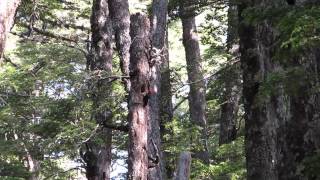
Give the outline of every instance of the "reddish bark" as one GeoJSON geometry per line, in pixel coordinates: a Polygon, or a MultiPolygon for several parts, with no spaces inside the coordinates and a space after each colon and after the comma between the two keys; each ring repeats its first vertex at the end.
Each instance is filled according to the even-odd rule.
{"type": "Polygon", "coordinates": [[[131,16],[131,29],[130,33],[132,41],[130,52],[130,80],[132,85],[130,93],[129,110],[129,150],[128,175],[130,180],[146,180],[148,173],[148,158],[147,151],[148,147],[147,142],[148,118],[149,80],[149,58],[150,40],[149,38],[150,24],[147,16],[138,13],[131,16]]]}

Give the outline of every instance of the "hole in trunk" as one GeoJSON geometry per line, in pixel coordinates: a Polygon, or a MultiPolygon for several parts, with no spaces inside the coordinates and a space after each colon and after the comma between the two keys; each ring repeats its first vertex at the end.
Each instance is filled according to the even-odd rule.
{"type": "Polygon", "coordinates": [[[295,5],[295,0],[286,0],[289,5],[295,5]]]}

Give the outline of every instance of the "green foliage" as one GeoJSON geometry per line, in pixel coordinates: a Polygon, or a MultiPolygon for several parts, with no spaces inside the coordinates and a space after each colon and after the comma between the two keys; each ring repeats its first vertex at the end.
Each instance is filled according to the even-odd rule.
{"type": "MultiPolygon", "coordinates": [[[[19,39],[14,43],[16,47],[10,52],[6,52],[7,56],[16,66],[5,63],[0,70],[0,171],[5,172],[2,167],[12,174],[8,177],[1,177],[1,179],[27,178],[29,175],[25,158],[27,151],[41,164],[40,174],[42,179],[66,179],[77,176],[74,170],[81,167],[69,169],[63,166],[70,161],[82,165],[79,155],[79,149],[88,138],[93,138],[93,142],[102,142],[96,131],[97,124],[91,116],[100,109],[92,109],[92,94],[98,91],[95,85],[100,78],[86,72],[86,57],[90,40],[89,18],[91,13],[91,0],[25,0],[21,6],[16,19],[17,23],[13,30],[15,34],[19,35],[19,39]],[[30,28],[30,24],[44,32],[48,32],[54,35],[69,38],[77,42],[66,42],[58,38],[46,36],[30,28]],[[35,89],[38,83],[41,87],[37,93],[35,89]]],[[[233,179],[243,179],[245,172],[244,168],[243,137],[240,137],[232,143],[218,147],[218,135],[219,113],[222,102],[222,94],[225,81],[232,77],[228,71],[223,71],[219,77],[213,81],[208,82],[208,116],[210,153],[214,162],[207,166],[195,160],[192,163],[192,179],[222,179],[227,176],[233,179]]],[[[203,58],[205,63],[205,71],[209,74],[223,67],[222,63],[231,57],[226,51],[225,39],[227,28],[227,12],[224,4],[218,4],[215,9],[205,11],[206,17],[200,29],[200,34],[202,38],[202,50],[206,48],[203,58]]],[[[201,128],[193,125],[190,121],[187,102],[176,109],[173,121],[165,125],[170,131],[165,137],[167,144],[164,144],[164,150],[173,156],[170,165],[175,166],[175,159],[181,151],[201,151],[201,128]]],[[[172,80],[175,100],[178,102],[187,95],[187,86],[181,86],[186,80],[186,68],[181,40],[181,26],[180,21],[174,21],[179,14],[179,1],[169,1],[170,17],[169,31],[171,68],[174,74],[172,80]]],[[[127,117],[126,102],[127,94],[119,81],[112,84],[113,93],[107,95],[113,102],[101,100],[101,107],[112,107],[114,123],[121,125],[127,124],[127,117]]],[[[127,133],[116,133],[113,137],[113,146],[116,151],[126,150],[128,137],[127,133]]],[[[196,14],[201,11],[208,1],[200,1],[193,7],[196,14]]],[[[114,58],[114,75],[120,75],[118,59],[114,58]]],[[[114,157],[125,159],[125,155],[114,157]]]]}
{"type": "Polygon", "coordinates": [[[195,180],[202,179],[212,179],[223,180],[227,179],[236,180],[245,180],[246,178],[245,160],[244,151],[244,137],[242,136],[229,144],[225,144],[219,147],[214,151],[213,155],[214,159],[212,164],[208,165],[203,164],[197,160],[193,160],[192,165],[193,172],[192,170],[191,178],[195,180]]]}
{"type": "Polygon", "coordinates": [[[266,78],[261,84],[259,88],[259,93],[258,98],[260,99],[259,102],[263,102],[264,100],[269,99],[268,97],[275,95],[279,93],[279,91],[283,90],[288,94],[294,96],[304,91],[304,87],[308,77],[306,76],[307,74],[304,69],[303,69],[299,67],[294,67],[296,68],[289,68],[285,71],[283,70],[276,72],[270,73],[266,78]]]}
{"type": "Polygon", "coordinates": [[[205,23],[202,23],[200,27],[200,33],[202,34],[201,39],[201,43],[204,44],[209,45],[209,48],[206,49],[205,58],[205,60],[209,60],[214,61],[213,57],[214,58],[217,58],[218,55],[225,55],[226,53],[226,45],[225,38],[227,35],[227,12],[225,9],[215,8],[212,11],[207,14],[206,15],[205,19],[205,23]]]}
{"type": "Polygon", "coordinates": [[[287,7],[289,6],[281,7],[271,7],[262,9],[255,7],[245,9],[242,14],[245,18],[243,23],[250,24],[254,26],[258,25],[263,23],[263,21],[268,21],[273,23],[273,28],[277,35],[278,41],[274,46],[277,51],[277,55],[276,59],[288,59],[295,56],[303,54],[302,52],[307,49],[318,46],[320,42],[320,10],[319,6],[305,5],[306,6],[287,7]]]}
{"type": "Polygon", "coordinates": [[[316,6],[309,6],[301,8],[295,8],[284,15],[277,24],[281,34],[282,43],[281,46],[282,49],[290,49],[291,52],[301,52],[301,50],[308,49],[312,47],[316,47],[320,42],[320,8],[316,6]]]}
{"type": "Polygon", "coordinates": [[[26,168],[22,165],[21,161],[18,160],[11,157],[12,158],[5,158],[4,160],[2,155],[0,158],[0,170],[1,174],[5,174],[7,176],[1,176],[0,175],[1,179],[8,180],[20,180],[27,179],[30,175],[30,174],[26,168]]]}
{"type": "Polygon", "coordinates": [[[301,168],[302,173],[309,179],[319,179],[320,177],[320,171],[319,173],[320,165],[320,153],[318,152],[312,155],[305,158],[302,163],[300,168],[301,168]]]}

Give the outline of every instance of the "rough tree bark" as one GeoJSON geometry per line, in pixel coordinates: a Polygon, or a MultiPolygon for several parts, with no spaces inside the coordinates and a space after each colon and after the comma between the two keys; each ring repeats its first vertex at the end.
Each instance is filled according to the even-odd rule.
{"type": "Polygon", "coordinates": [[[191,160],[192,160],[190,152],[181,152],[178,160],[177,171],[177,176],[176,174],[175,180],[189,180],[190,178],[191,160]]]}
{"type": "MultiPolygon", "coordinates": [[[[109,0],[109,4],[110,14],[112,19],[115,36],[116,46],[119,53],[120,59],[120,63],[121,69],[123,76],[129,76],[129,69],[130,55],[130,51],[129,53],[131,43],[130,32],[130,16],[128,0],[109,0]]],[[[126,89],[129,93],[131,87],[130,82],[128,78],[123,78],[123,81],[126,89]]]]}
{"type": "MultiPolygon", "coordinates": [[[[112,113],[109,106],[112,101],[110,98],[110,94],[112,94],[112,86],[109,84],[108,79],[100,79],[100,75],[107,76],[111,76],[112,68],[112,24],[109,15],[108,0],[95,0],[93,3],[91,20],[92,42],[91,46],[92,50],[91,51],[90,68],[91,72],[97,76],[92,80],[94,84],[93,101],[93,117],[98,124],[102,124],[106,122],[110,122],[112,119],[112,113]]],[[[103,143],[99,143],[92,140],[86,143],[81,155],[86,163],[86,175],[89,180],[106,180],[110,179],[111,158],[112,130],[105,128],[99,129],[99,139],[101,139],[103,143]]]]}
{"type": "Polygon", "coordinates": [[[148,114],[149,86],[150,88],[149,79],[150,39],[149,33],[150,29],[149,19],[144,15],[138,13],[131,16],[130,34],[132,41],[130,49],[130,79],[132,86],[131,86],[129,106],[129,147],[128,170],[128,179],[133,180],[146,180],[148,173],[148,153],[147,155],[148,147],[148,114]]]}
{"type": "MultiPolygon", "coordinates": [[[[320,126],[320,120],[319,116],[320,108],[320,94],[318,90],[314,92],[314,87],[319,85],[320,59],[320,48],[307,48],[300,54],[288,56],[285,60],[277,60],[276,55],[276,43],[281,35],[270,18],[254,24],[247,23],[241,13],[248,8],[254,8],[262,11],[266,9],[275,9],[287,6],[286,1],[272,0],[255,0],[243,2],[239,7],[239,15],[241,24],[240,29],[240,44],[241,60],[243,71],[244,85],[243,90],[246,115],[246,136],[247,180],[296,180],[311,179],[302,174],[301,169],[301,163],[304,158],[314,155],[319,150],[320,140],[320,135],[318,130],[320,126]],[[296,69],[303,73],[291,78],[290,85],[295,89],[288,88],[286,83],[282,80],[272,85],[272,92],[261,97],[261,92],[266,84],[269,77],[275,74],[291,72],[289,71],[296,69]]],[[[316,2],[311,0],[309,1],[297,1],[296,7],[302,6],[303,2],[316,2]]]]}
{"type": "MultiPolygon", "coordinates": [[[[227,69],[223,74],[224,87],[225,89],[223,96],[223,103],[221,107],[220,128],[219,141],[219,145],[226,144],[236,139],[237,131],[237,117],[241,95],[242,89],[241,78],[242,80],[242,74],[241,70],[240,63],[232,63],[231,67],[227,69]]],[[[239,60],[239,47],[238,24],[238,15],[237,6],[231,1],[229,1],[228,18],[227,46],[228,52],[231,56],[228,60],[233,62],[239,60]]]]}
{"type": "Polygon", "coordinates": [[[150,69],[151,74],[150,81],[150,86],[154,94],[150,97],[150,101],[148,131],[148,153],[153,159],[157,160],[157,164],[153,167],[149,167],[148,179],[161,180],[166,179],[165,166],[165,162],[162,151],[161,144],[160,124],[166,121],[166,123],[171,116],[167,116],[171,103],[170,90],[164,88],[170,88],[170,74],[164,76],[163,71],[167,71],[166,73],[168,73],[168,61],[166,54],[166,47],[167,17],[167,12],[168,0],[153,0],[152,7],[151,25],[151,29],[152,35],[151,34],[152,43],[150,69]]]}
{"type": "Polygon", "coordinates": [[[21,1],[22,0],[1,0],[0,3],[0,61],[2,58],[5,47],[6,42],[7,34],[10,30],[14,22],[16,11],[21,1]]]}
{"type": "Polygon", "coordinates": [[[205,163],[209,163],[209,157],[207,141],[207,131],[206,108],[206,102],[205,95],[206,91],[205,84],[202,72],[201,59],[200,53],[199,40],[196,26],[195,17],[192,13],[182,11],[181,16],[183,31],[183,45],[184,45],[187,64],[188,80],[190,84],[189,101],[189,105],[191,120],[194,124],[202,128],[201,133],[201,150],[196,152],[195,153],[195,157],[199,158],[205,163]]]}

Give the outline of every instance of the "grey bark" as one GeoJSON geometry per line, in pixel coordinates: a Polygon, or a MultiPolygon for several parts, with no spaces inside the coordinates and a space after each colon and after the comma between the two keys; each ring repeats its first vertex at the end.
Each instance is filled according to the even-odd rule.
{"type": "MultiPolygon", "coordinates": [[[[242,78],[242,74],[240,66],[240,63],[233,63],[231,68],[226,69],[222,76],[224,83],[224,89],[221,109],[220,126],[219,143],[220,145],[229,143],[236,139],[237,131],[237,122],[239,106],[241,96],[242,88],[241,80],[242,78]]],[[[237,5],[230,1],[229,0],[228,19],[227,46],[228,52],[231,56],[227,61],[239,61],[239,50],[238,21],[238,16],[237,5]]]]}
{"type": "MultiPolygon", "coordinates": [[[[130,51],[129,53],[131,41],[130,34],[130,16],[128,0],[109,0],[109,4],[110,14],[112,19],[114,32],[115,36],[116,45],[120,58],[120,63],[121,69],[123,76],[129,76],[129,71],[130,51]]],[[[130,82],[128,78],[123,78],[123,81],[126,89],[129,93],[131,87],[130,82]]]]}
{"type": "Polygon", "coordinates": [[[178,160],[177,173],[175,179],[176,180],[189,180],[190,178],[191,159],[191,153],[189,152],[181,152],[178,160]]]}
{"type": "Polygon", "coordinates": [[[148,130],[148,154],[153,158],[158,160],[158,164],[155,164],[155,166],[149,168],[148,179],[161,180],[166,179],[165,166],[165,161],[162,150],[161,143],[160,125],[168,121],[169,116],[163,113],[170,113],[167,108],[170,108],[171,103],[170,90],[165,88],[170,88],[170,80],[167,76],[171,74],[164,76],[163,71],[168,70],[168,60],[166,54],[167,51],[165,41],[166,43],[167,21],[167,12],[168,0],[153,0],[152,6],[151,27],[151,35],[152,43],[150,67],[151,76],[150,79],[150,86],[152,90],[149,102],[150,102],[148,130]]]}
{"type": "Polygon", "coordinates": [[[191,120],[194,124],[202,128],[201,133],[201,150],[196,152],[195,151],[195,156],[200,159],[205,163],[209,163],[209,157],[207,141],[207,131],[206,108],[206,98],[205,100],[206,89],[204,80],[202,72],[201,59],[198,35],[194,16],[185,16],[183,12],[181,16],[183,31],[183,44],[185,48],[185,52],[187,64],[188,80],[190,84],[189,101],[189,105],[191,120]]]}
{"type": "MultiPolygon", "coordinates": [[[[241,16],[243,11],[247,8],[275,9],[287,6],[287,2],[278,0],[266,1],[255,0],[250,2],[243,2],[239,7],[239,15],[241,24],[240,31],[240,44],[241,60],[243,71],[244,85],[243,90],[246,115],[246,136],[247,180],[294,180],[317,179],[307,177],[300,171],[301,165],[304,158],[314,155],[319,150],[320,140],[320,135],[318,131],[320,124],[319,111],[320,113],[320,92],[312,89],[319,84],[320,60],[319,48],[307,48],[298,55],[288,56],[286,60],[279,61],[275,58],[276,48],[275,44],[279,39],[280,33],[269,18],[256,24],[252,24],[244,23],[244,17],[241,16]],[[295,92],[290,92],[285,82],[281,81],[272,85],[272,92],[265,96],[261,97],[261,91],[266,82],[266,79],[275,73],[282,73],[290,71],[294,67],[304,72],[289,83],[295,86],[295,92]]],[[[303,6],[301,1],[297,1],[297,6],[303,6]]],[[[314,1],[302,1],[308,3],[316,1],[314,1]]]]}
{"type": "Polygon", "coordinates": [[[149,80],[150,38],[149,32],[150,30],[150,25],[148,17],[139,13],[138,13],[131,16],[130,34],[132,41],[130,52],[130,80],[132,85],[130,93],[129,108],[129,147],[128,170],[128,179],[133,180],[146,180],[148,173],[148,125],[148,114],[149,86],[150,88],[149,80]]]}
{"type": "MultiPolygon", "coordinates": [[[[110,104],[113,100],[109,98],[112,93],[112,86],[105,80],[99,78],[99,75],[111,76],[112,68],[112,31],[111,20],[109,16],[108,0],[95,0],[93,3],[91,21],[92,40],[91,49],[90,69],[93,74],[98,75],[92,80],[94,84],[93,97],[93,117],[98,124],[110,123],[112,120],[112,113],[110,104]]],[[[86,175],[89,180],[106,180],[110,179],[111,158],[112,130],[107,128],[103,128],[99,130],[97,139],[101,139],[100,143],[94,140],[90,140],[85,143],[85,147],[81,151],[81,155],[86,164],[86,175]]]]}
{"type": "Polygon", "coordinates": [[[18,7],[21,1],[22,0],[1,0],[0,3],[0,61],[2,58],[5,47],[7,35],[9,32],[14,22],[15,14],[18,7]]]}

